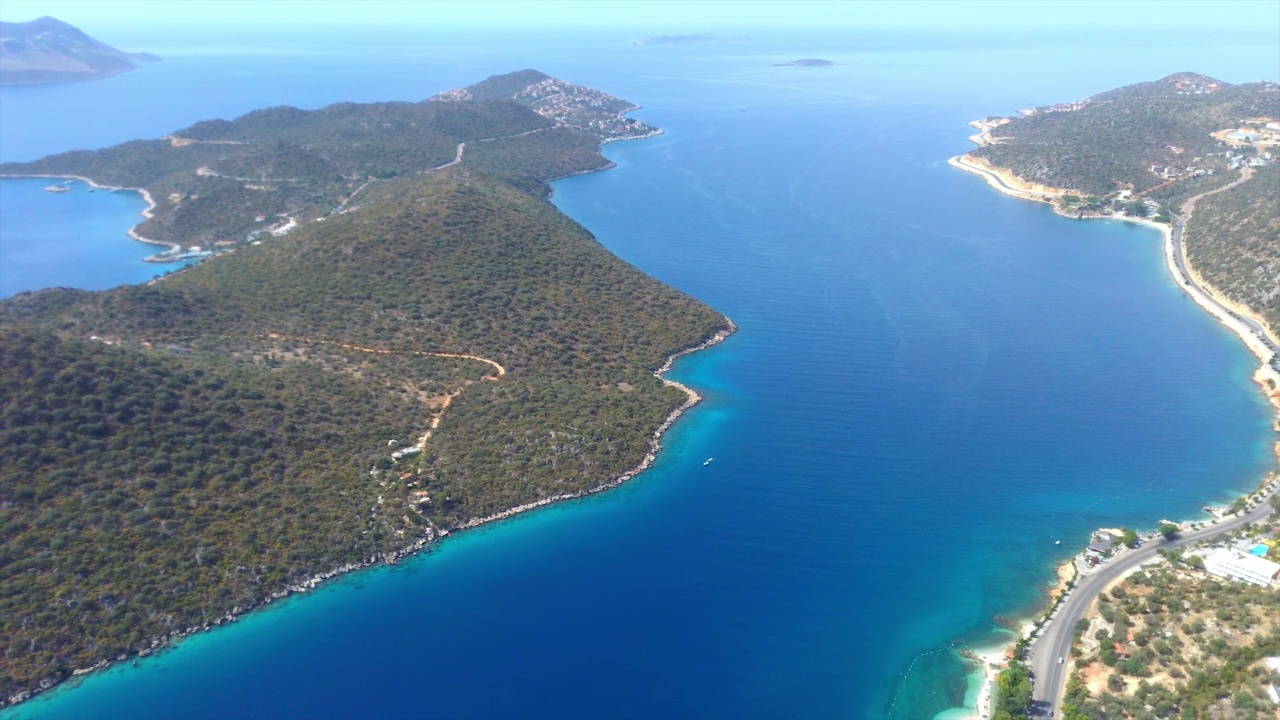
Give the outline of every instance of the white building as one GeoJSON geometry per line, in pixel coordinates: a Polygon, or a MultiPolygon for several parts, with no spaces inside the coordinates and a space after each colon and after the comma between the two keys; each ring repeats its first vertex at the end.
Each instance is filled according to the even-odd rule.
{"type": "Polygon", "coordinates": [[[1244,581],[1266,587],[1280,575],[1280,564],[1255,556],[1228,549],[1218,549],[1205,558],[1205,568],[1208,573],[1223,578],[1244,581]]]}

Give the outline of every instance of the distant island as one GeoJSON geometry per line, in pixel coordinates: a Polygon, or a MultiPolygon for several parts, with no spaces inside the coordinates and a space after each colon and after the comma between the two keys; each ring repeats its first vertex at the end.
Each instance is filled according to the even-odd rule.
{"type": "Polygon", "coordinates": [[[798,59],[789,62],[772,64],[775,67],[826,67],[839,65],[839,63],[824,59],[798,59]]]}
{"type": "Polygon", "coordinates": [[[551,179],[609,168],[601,143],[657,135],[659,128],[626,116],[635,104],[527,69],[417,102],[341,103],[313,110],[271,107],[230,120],[208,120],[157,139],[0,166],[9,175],[79,176],[108,187],[143,189],[154,205],[138,236],[218,255],[154,282],[99,292],[53,289],[16,295],[0,304],[0,559],[0,636],[0,706],[21,701],[79,672],[143,653],[355,568],[395,561],[453,532],[623,483],[652,464],[660,436],[699,395],[662,375],[678,356],[723,340],[735,327],[725,316],[622,262],[549,201],[551,179]]]}
{"type": "Polygon", "coordinates": [[[682,34],[658,36],[632,41],[632,45],[660,45],[705,43],[736,40],[746,40],[750,38],[742,37],[728,38],[709,33],[694,33],[692,34],[682,34]]]}
{"type": "MultiPolygon", "coordinates": [[[[1273,405],[1280,407],[1280,201],[1280,85],[1269,82],[1234,84],[1186,72],[1069,102],[1020,110],[1017,117],[993,116],[971,122],[979,149],[950,160],[952,166],[982,176],[992,188],[1015,197],[1049,203],[1059,215],[1140,222],[1162,231],[1165,266],[1185,294],[1239,336],[1261,362],[1253,377],[1273,405]]],[[[1266,541],[1280,530],[1280,483],[1273,471],[1250,493],[1205,522],[1161,522],[1143,539],[1133,530],[1108,533],[1059,570],[1062,583],[1045,613],[1015,646],[1012,663],[1001,673],[995,700],[1005,718],[1033,717],[1033,700],[1057,717],[1144,717],[1157,697],[1164,716],[1209,717],[1231,713],[1224,699],[1243,692],[1252,678],[1267,676],[1261,658],[1280,653],[1280,630],[1258,626],[1240,608],[1274,607],[1280,602],[1274,585],[1244,602],[1242,585],[1223,590],[1211,576],[1267,586],[1280,567],[1259,557],[1241,560],[1248,550],[1280,558],[1266,541]],[[1123,574],[1155,560],[1161,564],[1106,592],[1123,574]],[[1254,577],[1237,567],[1266,568],[1254,577]],[[1155,598],[1164,597],[1168,611],[1160,611],[1155,598]],[[1143,688],[1147,683],[1159,689],[1159,697],[1143,688]],[[1172,679],[1197,678],[1191,686],[1172,679]],[[1162,543],[1157,547],[1138,548],[1143,542],[1162,543]]],[[[988,669],[1004,662],[987,658],[988,669]]]]}
{"type": "Polygon", "coordinates": [[[92,38],[77,28],[51,17],[46,16],[33,21],[22,23],[0,22],[0,85],[27,85],[79,81],[111,77],[135,69],[144,63],[158,61],[160,57],[147,53],[129,53],[121,51],[92,38]]]}

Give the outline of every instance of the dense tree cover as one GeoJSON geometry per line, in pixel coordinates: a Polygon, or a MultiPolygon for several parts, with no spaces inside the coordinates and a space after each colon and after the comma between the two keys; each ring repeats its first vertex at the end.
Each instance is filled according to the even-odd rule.
{"type": "MultiPolygon", "coordinates": [[[[370,185],[359,206],[142,286],[95,292],[55,290],[24,294],[0,303],[0,558],[0,621],[5,640],[0,665],[0,697],[65,677],[70,670],[147,648],[154,640],[260,602],[306,577],[393,554],[471,520],[544,498],[598,489],[642,461],[652,432],[686,397],[650,374],[673,352],[697,344],[726,327],[724,317],[616,259],[523,179],[578,162],[604,165],[579,136],[554,131],[524,147],[495,146],[495,154],[432,174],[401,176],[370,185]],[[394,461],[389,454],[430,431],[422,453],[394,461]],[[432,352],[474,355],[502,364],[505,376],[479,360],[422,356],[432,352]],[[564,163],[553,156],[562,151],[578,159],[564,163]]],[[[303,111],[271,110],[251,123],[311,123],[303,111]]],[[[281,168],[306,154],[275,145],[263,162],[281,168]]],[[[202,129],[206,137],[235,138],[232,128],[202,129]]]]}
{"type": "Polygon", "coordinates": [[[1032,697],[1032,688],[1029,668],[1020,662],[1012,661],[1008,668],[999,673],[996,687],[994,720],[1011,720],[1028,718],[1031,709],[1032,697]]]}
{"type": "Polygon", "coordinates": [[[146,187],[176,173],[190,172],[227,154],[229,146],[195,144],[176,148],[168,139],[135,140],[101,150],[78,150],[62,153],[26,163],[7,162],[0,164],[0,173],[20,174],[80,175],[106,186],[146,187]]]}
{"type": "Polygon", "coordinates": [[[1237,187],[1198,200],[1186,232],[1186,250],[1191,263],[1207,282],[1232,300],[1258,312],[1272,329],[1280,329],[1280,203],[1280,166],[1272,165],[1257,169],[1254,177],[1237,187]]]}
{"type": "Polygon", "coordinates": [[[1280,653],[1280,592],[1240,582],[1224,582],[1165,567],[1137,573],[1100,600],[1099,612],[1104,626],[1096,630],[1096,654],[1087,655],[1079,662],[1092,676],[1107,675],[1106,689],[1093,696],[1078,678],[1069,685],[1067,719],[1172,717],[1197,718],[1230,717],[1245,719],[1274,717],[1274,707],[1265,693],[1265,685],[1280,681],[1260,660],[1280,653]]]}
{"type": "Polygon", "coordinates": [[[549,121],[509,98],[463,103],[416,102],[338,103],[311,111],[285,106],[252,111],[232,121],[203,121],[174,134],[180,137],[204,141],[233,141],[259,143],[286,142],[322,149],[338,164],[362,164],[370,162],[370,150],[401,148],[421,155],[424,148],[440,153],[432,158],[404,158],[405,163],[423,162],[429,166],[447,161],[452,154],[452,145],[461,140],[508,135],[551,125],[549,121]]]}
{"type": "MultiPolygon", "coordinates": [[[[501,182],[459,171],[390,183],[367,209],[308,225],[295,233],[188,269],[163,282],[88,296],[44,320],[52,327],[82,336],[114,334],[159,342],[186,342],[196,338],[275,333],[399,349],[447,348],[491,358],[513,369],[535,365],[564,375],[632,360],[642,369],[657,367],[672,349],[697,343],[709,324],[692,331],[675,320],[690,316],[716,324],[720,319],[690,299],[660,285],[603,250],[591,235],[548,203],[501,182]]],[[[29,302],[45,303],[41,293],[34,298],[18,297],[0,306],[0,319],[24,316],[29,302]]]]}
{"type": "MultiPolygon", "coordinates": [[[[0,340],[0,623],[5,643],[0,668],[0,695],[5,696],[36,681],[148,646],[151,640],[251,605],[310,574],[398,549],[401,509],[378,504],[377,495],[389,491],[367,473],[387,452],[387,439],[413,439],[426,427],[432,410],[414,394],[357,378],[353,373],[327,363],[187,351],[186,346],[151,351],[8,327],[0,340]]],[[[423,358],[395,363],[406,388],[434,394],[484,375],[484,366],[461,360],[423,358]]],[[[347,361],[372,376],[379,358],[350,357],[347,361]]]]}
{"type": "Polygon", "coordinates": [[[503,177],[531,192],[540,192],[546,180],[607,167],[610,163],[599,154],[599,138],[584,131],[566,127],[558,127],[543,132],[492,141],[468,143],[463,160],[463,167],[479,169],[496,176],[503,177]]]}
{"type": "Polygon", "coordinates": [[[1080,191],[1088,195],[1109,195],[1125,184],[1141,192],[1164,182],[1149,170],[1152,164],[1186,166],[1194,157],[1221,150],[1211,132],[1236,126],[1246,118],[1280,117],[1280,93],[1273,83],[1233,85],[1185,73],[1092,96],[1087,107],[1069,112],[1044,112],[1014,119],[991,132],[999,142],[976,150],[972,153],[1031,182],[1080,191]],[[1216,84],[1218,89],[1199,94],[1185,90],[1189,83],[1216,84]]]}

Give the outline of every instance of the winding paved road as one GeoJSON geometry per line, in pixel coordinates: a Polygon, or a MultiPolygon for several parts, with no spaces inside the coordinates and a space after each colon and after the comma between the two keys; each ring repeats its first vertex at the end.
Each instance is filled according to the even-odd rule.
{"type": "Polygon", "coordinates": [[[1073,666],[1070,655],[1075,626],[1100,592],[1142,564],[1156,558],[1159,550],[1184,547],[1239,528],[1266,520],[1273,510],[1268,499],[1275,495],[1280,480],[1273,480],[1262,494],[1261,499],[1240,515],[1219,520],[1197,530],[1184,533],[1168,542],[1157,535],[1136,549],[1123,549],[1099,570],[1080,578],[1031,646],[1029,666],[1037,679],[1033,697],[1042,715],[1055,717],[1063,696],[1067,679],[1073,666]]]}
{"type": "MultiPolygon", "coordinates": [[[[1280,481],[1273,480],[1266,489],[1261,500],[1241,514],[1181,535],[1174,540],[1152,539],[1137,549],[1124,549],[1099,570],[1081,577],[1031,645],[1029,664],[1036,680],[1033,698],[1037,714],[1056,718],[1061,706],[1066,684],[1073,666],[1070,653],[1076,623],[1083,617],[1095,598],[1111,584],[1157,556],[1158,551],[1192,545],[1221,533],[1233,531],[1248,524],[1265,520],[1273,510],[1267,500],[1275,494],[1280,481]]],[[[1173,258],[1178,272],[1186,282],[1184,289],[1249,327],[1272,352],[1280,354],[1280,350],[1260,322],[1239,314],[1224,306],[1200,286],[1188,271],[1183,240],[1186,224],[1193,212],[1196,201],[1206,196],[1232,188],[1248,180],[1253,173],[1247,167],[1239,179],[1226,186],[1191,198],[1184,207],[1184,216],[1175,216],[1171,238],[1173,258]]]]}

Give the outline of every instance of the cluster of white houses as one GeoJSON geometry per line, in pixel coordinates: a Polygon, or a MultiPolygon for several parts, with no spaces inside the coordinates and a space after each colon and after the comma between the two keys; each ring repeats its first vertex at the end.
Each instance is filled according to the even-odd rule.
{"type": "Polygon", "coordinates": [[[1231,548],[1220,548],[1207,555],[1204,559],[1206,573],[1222,578],[1247,582],[1265,587],[1280,578],[1280,564],[1266,559],[1231,548]]]}

